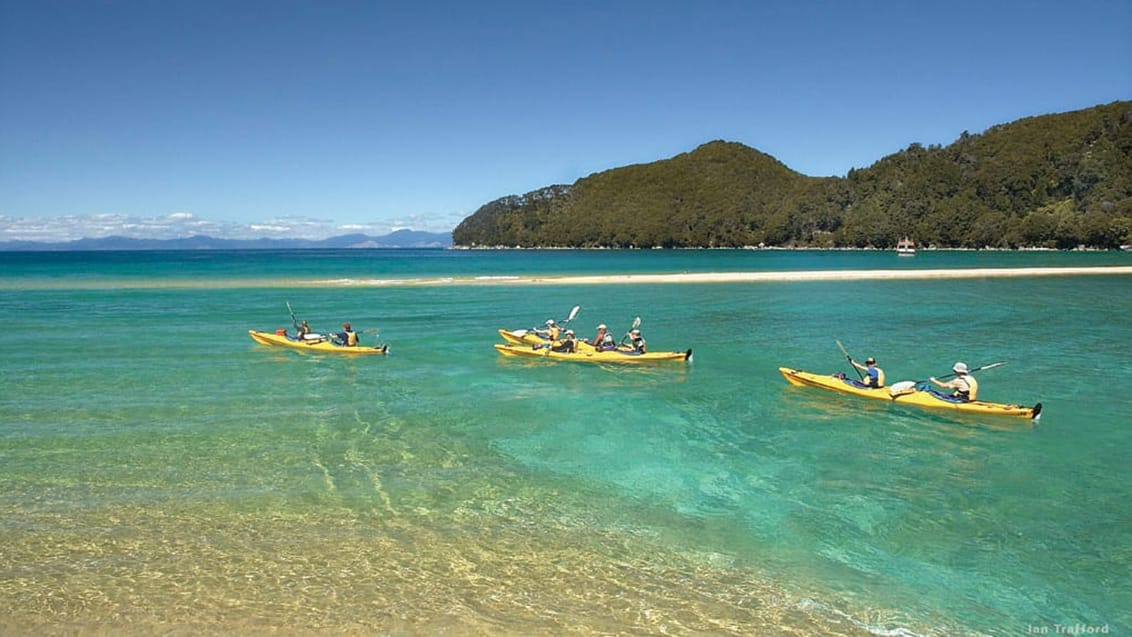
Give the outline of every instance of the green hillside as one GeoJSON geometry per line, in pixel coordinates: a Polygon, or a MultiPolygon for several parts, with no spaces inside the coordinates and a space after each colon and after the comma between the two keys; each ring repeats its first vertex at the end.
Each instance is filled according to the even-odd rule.
{"type": "Polygon", "coordinates": [[[561,247],[737,247],[762,245],[784,247],[891,247],[906,234],[922,245],[950,248],[1077,247],[1115,248],[1132,242],[1132,102],[1123,101],[1074,112],[1034,117],[996,126],[980,134],[965,133],[947,147],[914,144],[863,169],[852,169],[846,177],[814,178],[797,173],[770,156],[735,142],[714,141],[669,159],[597,172],[570,185],[557,185],[492,201],[461,222],[453,232],[454,246],[561,247]]]}

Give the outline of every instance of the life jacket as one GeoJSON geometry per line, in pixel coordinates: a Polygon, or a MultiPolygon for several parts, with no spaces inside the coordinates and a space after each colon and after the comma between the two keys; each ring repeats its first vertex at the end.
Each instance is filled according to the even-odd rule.
{"type": "Polygon", "coordinates": [[[869,385],[876,388],[885,387],[885,376],[883,370],[875,366],[866,369],[866,373],[869,379],[869,385]]]}
{"type": "Polygon", "coordinates": [[[344,332],[346,336],[345,341],[346,345],[352,347],[358,345],[358,336],[356,332],[352,330],[348,330],[344,332]]]}
{"type": "Polygon", "coordinates": [[[965,381],[967,388],[967,392],[962,392],[961,390],[957,390],[957,394],[961,397],[969,401],[974,401],[977,399],[978,389],[978,382],[974,377],[968,374],[959,377],[959,379],[965,381]]]}

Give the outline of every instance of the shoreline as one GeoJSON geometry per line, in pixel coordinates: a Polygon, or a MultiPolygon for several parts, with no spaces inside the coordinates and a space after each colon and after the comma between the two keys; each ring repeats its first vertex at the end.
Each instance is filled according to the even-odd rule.
{"type": "Polygon", "coordinates": [[[340,279],[313,281],[312,285],[337,285],[348,287],[433,286],[514,285],[568,285],[722,283],[894,280],[993,278],[1054,276],[1109,275],[1132,275],[1132,266],[1092,266],[1086,267],[988,268],[964,269],[891,270],[831,270],[752,272],[722,272],[651,274],[514,276],[489,276],[465,278],[447,277],[432,279],[340,279]]]}

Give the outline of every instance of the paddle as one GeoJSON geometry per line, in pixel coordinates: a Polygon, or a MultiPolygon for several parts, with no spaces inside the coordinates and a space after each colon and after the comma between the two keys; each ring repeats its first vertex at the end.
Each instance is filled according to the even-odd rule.
{"type": "Polygon", "coordinates": [[[849,362],[851,366],[855,371],[861,381],[864,381],[864,377],[861,371],[857,366],[853,364],[853,360],[847,350],[842,344],[840,340],[836,340],[836,343],[849,362]]]}
{"type": "MultiPolygon", "coordinates": [[[[563,327],[575,318],[580,310],[580,305],[576,305],[572,309],[567,318],[560,322],[560,326],[563,327]]],[[[538,333],[539,328],[533,327],[529,329],[522,329],[512,330],[510,333],[515,336],[521,338],[528,333],[533,332],[538,333]]]]}
{"type": "MultiPolygon", "coordinates": [[[[890,385],[890,392],[895,393],[904,392],[912,389],[923,383],[929,382],[929,379],[914,381],[903,381],[890,385]]],[[[992,369],[1006,364],[1006,362],[996,362],[971,369],[967,372],[970,373],[992,369]]],[[[948,374],[936,377],[937,380],[946,379],[958,375],[954,372],[948,374]]]]}
{"type": "MultiPolygon", "coordinates": [[[[980,371],[996,368],[1006,364],[1006,362],[996,362],[968,370],[968,374],[980,371]]],[[[938,380],[953,377],[958,375],[954,372],[941,376],[934,377],[938,380]]],[[[917,382],[919,383],[928,382],[928,378],[917,382]]]]}
{"type": "Polygon", "coordinates": [[[296,318],[292,308],[288,301],[286,304],[289,312],[292,319],[293,327],[297,330],[299,329],[299,325],[296,318]]]}
{"type": "Polygon", "coordinates": [[[572,309],[567,318],[561,324],[565,325],[572,321],[577,315],[580,310],[580,305],[575,305],[572,309]]]}

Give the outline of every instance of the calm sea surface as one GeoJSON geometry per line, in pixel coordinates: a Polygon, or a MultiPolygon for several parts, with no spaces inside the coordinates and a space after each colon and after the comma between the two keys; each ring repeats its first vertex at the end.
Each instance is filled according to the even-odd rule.
{"type": "Polygon", "coordinates": [[[795,634],[868,635],[1056,634],[1073,627],[1132,633],[1132,396],[1132,275],[705,284],[514,285],[509,277],[644,273],[1034,267],[1132,265],[1129,253],[924,252],[910,259],[880,252],[367,250],[267,252],[0,253],[0,312],[6,325],[0,389],[0,634],[239,634],[708,635],[795,634]],[[1040,423],[922,411],[788,386],[777,367],[851,373],[835,339],[858,358],[875,355],[891,382],[947,374],[954,362],[1008,364],[978,375],[984,400],[1045,405],[1040,423]],[[653,350],[695,350],[693,363],[627,369],[499,358],[497,328],[527,328],[565,314],[581,305],[574,327],[585,337],[602,321],[620,336],[637,316],[653,350]],[[350,320],[366,343],[389,342],[389,357],[347,358],[280,350],[254,344],[246,330],[292,327],[286,303],[320,331],[350,320]],[[452,284],[412,285],[436,277],[452,284]]]}

